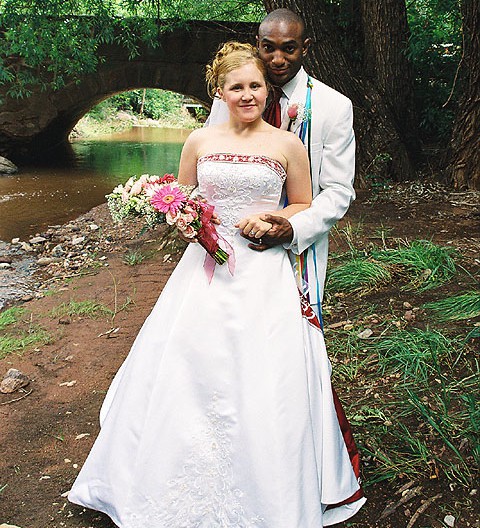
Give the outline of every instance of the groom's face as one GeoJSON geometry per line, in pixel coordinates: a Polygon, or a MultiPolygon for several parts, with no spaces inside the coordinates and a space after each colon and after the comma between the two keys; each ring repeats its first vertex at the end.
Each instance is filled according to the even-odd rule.
{"type": "Polygon", "coordinates": [[[260,57],[264,62],[266,66],[268,79],[273,85],[281,87],[291,80],[297,74],[303,63],[303,60],[307,52],[310,41],[303,36],[303,27],[299,24],[294,22],[280,21],[272,21],[260,24],[257,39],[257,45],[260,57]]]}

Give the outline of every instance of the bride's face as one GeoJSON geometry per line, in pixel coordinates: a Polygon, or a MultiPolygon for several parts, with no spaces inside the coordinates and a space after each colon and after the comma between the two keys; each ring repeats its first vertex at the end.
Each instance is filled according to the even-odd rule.
{"type": "Polygon", "coordinates": [[[218,89],[219,95],[226,103],[231,115],[236,117],[240,120],[246,122],[254,121],[261,117],[266,104],[267,92],[266,82],[262,73],[252,61],[228,73],[225,77],[225,82],[223,88],[218,89]]]}

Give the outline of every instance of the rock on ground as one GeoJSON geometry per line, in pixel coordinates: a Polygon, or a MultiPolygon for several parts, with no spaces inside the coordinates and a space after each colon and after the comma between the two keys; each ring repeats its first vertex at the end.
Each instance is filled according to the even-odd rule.
{"type": "Polygon", "coordinates": [[[18,171],[18,167],[6,158],[0,156],[0,174],[12,174],[17,172],[18,171]]]}

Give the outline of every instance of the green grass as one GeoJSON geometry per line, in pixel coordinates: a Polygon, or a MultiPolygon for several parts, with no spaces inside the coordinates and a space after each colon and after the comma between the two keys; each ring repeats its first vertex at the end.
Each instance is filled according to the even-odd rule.
{"type": "Polygon", "coordinates": [[[18,307],[14,307],[7,309],[0,313],[0,331],[11,325],[17,322],[19,317],[25,313],[25,309],[18,307]]]}
{"type": "Polygon", "coordinates": [[[122,260],[124,263],[130,266],[134,266],[139,264],[143,262],[145,260],[149,258],[150,257],[146,253],[139,250],[129,250],[124,256],[122,260]]]}
{"type": "Polygon", "coordinates": [[[57,307],[50,311],[50,317],[76,316],[94,318],[110,316],[109,317],[113,316],[113,311],[104,305],[91,300],[79,301],[70,300],[70,303],[63,303],[57,307]]]}
{"type": "Polygon", "coordinates": [[[3,332],[0,336],[0,359],[5,358],[8,354],[22,352],[31,345],[40,344],[45,344],[51,342],[51,336],[43,329],[37,325],[33,325],[32,322],[20,321],[20,316],[24,316],[26,312],[25,308],[17,307],[12,307],[0,313],[0,328],[3,332]]]}
{"type": "Polygon", "coordinates": [[[389,336],[369,342],[369,350],[377,353],[380,367],[383,372],[403,373],[404,378],[418,382],[424,383],[428,381],[429,376],[438,372],[440,361],[450,357],[454,348],[451,340],[438,331],[430,330],[413,329],[411,330],[400,330],[389,336]]]}
{"type": "Polygon", "coordinates": [[[12,335],[7,334],[0,336],[0,359],[2,359],[11,353],[24,351],[28,347],[35,344],[45,344],[51,341],[51,336],[44,330],[40,328],[32,328],[27,331],[19,331],[12,335]]]}
{"type": "Polygon", "coordinates": [[[362,288],[368,290],[376,287],[391,280],[391,274],[387,267],[382,263],[376,262],[362,258],[354,258],[328,271],[326,288],[332,291],[356,291],[362,288]]]}
{"type": "Polygon", "coordinates": [[[455,260],[454,262],[455,251],[451,248],[438,246],[427,240],[415,240],[415,241],[403,243],[396,249],[391,249],[373,250],[371,253],[372,258],[383,263],[403,267],[408,274],[409,282],[405,289],[412,289],[420,291],[424,291],[438,286],[446,282],[452,278],[456,271],[455,260]]]}
{"type": "Polygon", "coordinates": [[[334,384],[350,393],[344,397],[350,408],[346,409],[362,454],[365,485],[424,474],[433,479],[445,477],[451,481],[470,486],[475,476],[475,466],[480,460],[480,432],[479,369],[468,343],[458,337],[450,337],[434,329],[395,329],[389,325],[384,326],[382,335],[367,340],[358,338],[357,334],[363,323],[354,320],[355,329],[351,331],[326,329],[327,345],[333,368],[334,384]]]}
{"type": "Polygon", "coordinates": [[[480,316],[480,291],[470,291],[462,294],[446,298],[436,301],[424,304],[423,308],[432,312],[440,321],[455,320],[462,320],[474,318],[480,316]]]}

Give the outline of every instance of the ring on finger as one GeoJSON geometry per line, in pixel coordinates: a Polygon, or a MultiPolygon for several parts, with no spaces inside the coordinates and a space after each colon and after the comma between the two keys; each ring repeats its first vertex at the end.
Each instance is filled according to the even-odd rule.
{"type": "Polygon", "coordinates": [[[252,230],[249,232],[249,236],[254,237],[256,233],[254,230],[252,230]]]}

